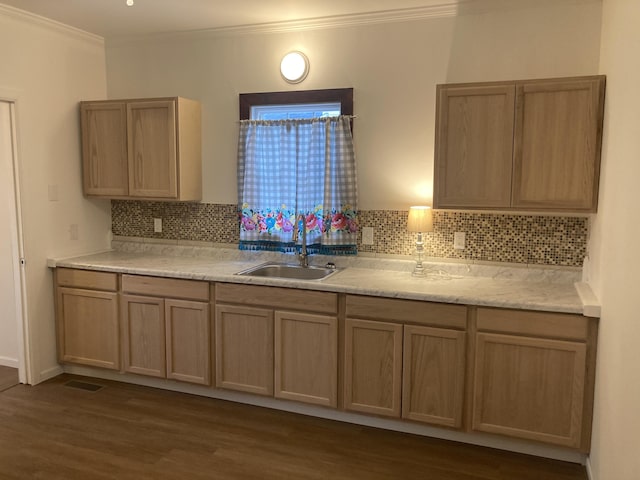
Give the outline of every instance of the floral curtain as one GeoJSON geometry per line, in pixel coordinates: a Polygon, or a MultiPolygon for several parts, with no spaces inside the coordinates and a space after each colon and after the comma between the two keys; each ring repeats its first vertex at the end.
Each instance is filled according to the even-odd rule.
{"type": "Polygon", "coordinates": [[[303,228],[301,215],[304,215],[308,253],[335,254],[356,254],[357,208],[356,164],[351,132],[351,118],[347,116],[321,118],[269,121],[241,120],[238,150],[238,183],[240,230],[240,249],[294,252],[299,250],[302,234],[295,242],[294,227],[297,220],[299,228],[303,228]]]}

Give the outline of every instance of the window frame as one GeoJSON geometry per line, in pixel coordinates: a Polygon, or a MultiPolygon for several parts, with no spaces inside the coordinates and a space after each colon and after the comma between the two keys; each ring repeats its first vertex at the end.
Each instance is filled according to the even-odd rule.
{"type": "Polygon", "coordinates": [[[243,93],[239,94],[239,116],[240,120],[250,120],[251,106],[316,103],[339,102],[341,105],[341,115],[346,115],[353,116],[353,88],[341,88],[337,89],[308,90],[298,91],[271,92],[259,93],[243,93]]]}

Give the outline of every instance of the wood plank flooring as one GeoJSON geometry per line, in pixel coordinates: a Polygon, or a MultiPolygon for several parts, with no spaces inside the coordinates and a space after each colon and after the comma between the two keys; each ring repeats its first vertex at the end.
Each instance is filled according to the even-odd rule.
{"type": "Polygon", "coordinates": [[[587,480],[584,466],[354,425],[162,390],[67,375],[62,375],[35,387],[19,385],[0,393],[0,479],[92,480],[97,479],[139,480],[154,479],[278,480],[283,479],[346,479],[513,480],[587,480]],[[103,389],[93,392],[65,386],[71,379],[102,385],[103,389]]]}
{"type": "Polygon", "coordinates": [[[15,385],[19,383],[18,373],[17,369],[0,365],[0,392],[15,385]]]}

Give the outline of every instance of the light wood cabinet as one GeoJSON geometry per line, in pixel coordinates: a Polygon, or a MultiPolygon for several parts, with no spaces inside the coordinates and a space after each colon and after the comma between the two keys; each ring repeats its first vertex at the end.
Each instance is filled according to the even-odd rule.
{"type": "Polygon", "coordinates": [[[58,355],[59,361],[63,363],[73,363],[116,370],[120,368],[117,280],[116,274],[68,269],[56,269],[56,312],[58,355]]]}
{"type": "Polygon", "coordinates": [[[402,418],[455,428],[462,428],[466,359],[466,333],[462,331],[411,325],[405,325],[404,330],[404,356],[402,418]]]}
{"type": "Polygon", "coordinates": [[[192,383],[210,385],[210,358],[211,354],[209,308],[208,303],[173,299],[165,299],[167,378],[192,383]]]}
{"type": "Polygon", "coordinates": [[[465,84],[438,85],[437,92],[434,187],[434,208],[595,212],[597,207],[605,80],[604,76],[465,84]]]}
{"type": "Polygon", "coordinates": [[[275,397],[331,407],[337,407],[337,384],[338,358],[337,354],[338,338],[338,323],[336,317],[322,315],[283,311],[275,311],[275,397]]]}
{"type": "Polygon", "coordinates": [[[208,295],[208,284],[204,282],[130,275],[122,275],[122,326],[123,368],[127,372],[206,385],[210,385],[210,329],[208,295]]]}
{"type": "Polygon", "coordinates": [[[401,408],[402,365],[402,325],[384,322],[347,318],[345,324],[345,352],[344,405],[346,409],[361,412],[400,418],[401,408]]]}
{"type": "Polygon", "coordinates": [[[185,98],[171,98],[81,102],[80,110],[81,116],[83,172],[83,184],[85,196],[163,200],[196,201],[201,199],[201,116],[199,103],[185,98]]]}
{"type": "Polygon", "coordinates": [[[463,306],[404,300],[348,295],[346,302],[345,343],[344,407],[350,410],[394,417],[461,429],[465,386],[467,309],[463,306]]]}
{"type": "Polygon", "coordinates": [[[231,389],[319,405],[337,407],[337,348],[338,343],[337,294],[324,292],[275,287],[218,283],[215,287],[216,312],[215,319],[216,343],[216,387],[231,389]]]}
{"type": "Polygon", "coordinates": [[[127,372],[162,378],[166,378],[166,362],[164,300],[160,298],[129,295],[122,295],[122,331],[123,369],[127,372]]]}
{"type": "Polygon", "coordinates": [[[539,441],[546,443],[588,450],[593,386],[595,324],[584,316],[479,308],[476,341],[472,426],[474,430],[539,441]]]}
{"type": "Polygon", "coordinates": [[[216,387],[235,390],[269,396],[273,395],[274,360],[273,347],[274,338],[273,333],[273,311],[268,309],[227,305],[216,305],[215,321],[216,361],[216,387]]]}

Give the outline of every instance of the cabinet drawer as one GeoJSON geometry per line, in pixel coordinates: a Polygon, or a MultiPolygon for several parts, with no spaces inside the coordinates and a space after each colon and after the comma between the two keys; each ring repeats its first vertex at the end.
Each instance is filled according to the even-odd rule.
{"type": "Polygon", "coordinates": [[[58,268],[56,271],[57,286],[83,288],[95,290],[116,291],[118,290],[117,274],[108,272],[100,272],[88,270],[84,270],[64,268],[58,268]]]}
{"type": "Polygon", "coordinates": [[[455,305],[409,300],[393,299],[365,296],[347,295],[346,304],[346,313],[348,317],[358,317],[370,319],[412,323],[461,329],[466,329],[467,307],[462,305],[455,305]]]}
{"type": "Polygon", "coordinates": [[[333,314],[337,313],[337,294],[333,293],[275,287],[230,284],[220,283],[215,288],[216,302],[224,302],[258,306],[266,308],[275,308],[281,310],[300,310],[312,312],[327,313],[333,314]]]}
{"type": "Polygon", "coordinates": [[[586,341],[588,336],[588,319],[582,315],[545,312],[538,312],[506,309],[478,308],[477,313],[477,331],[485,331],[551,338],[586,341]]]}
{"type": "Polygon", "coordinates": [[[122,276],[122,291],[127,293],[173,298],[205,301],[209,301],[209,282],[179,279],[132,275],[126,274],[122,276]]]}

